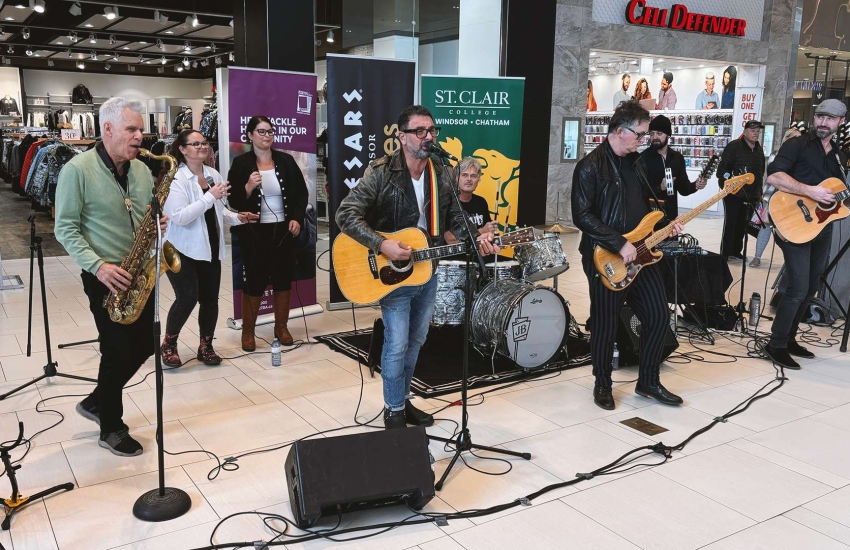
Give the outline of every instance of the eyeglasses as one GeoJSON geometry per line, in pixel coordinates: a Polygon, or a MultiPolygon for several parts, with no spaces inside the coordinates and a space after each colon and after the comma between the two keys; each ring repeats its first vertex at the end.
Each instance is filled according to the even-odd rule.
{"type": "Polygon", "coordinates": [[[635,135],[639,140],[641,140],[650,132],[637,132],[631,128],[627,127],[623,127],[624,129],[629,131],[635,135]]]}
{"type": "Polygon", "coordinates": [[[273,136],[275,132],[274,129],[256,129],[255,132],[261,136],[273,136]]]}
{"type": "Polygon", "coordinates": [[[440,133],[441,127],[421,128],[409,129],[402,129],[401,132],[406,133],[414,133],[418,139],[424,139],[429,132],[433,137],[438,137],[440,133]]]}
{"type": "Polygon", "coordinates": [[[186,144],[187,146],[191,146],[199,149],[209,147],[209,142],[205,141],[203,142],[199,142],[195,141],[197,142],[191,142],[186,144]]]}

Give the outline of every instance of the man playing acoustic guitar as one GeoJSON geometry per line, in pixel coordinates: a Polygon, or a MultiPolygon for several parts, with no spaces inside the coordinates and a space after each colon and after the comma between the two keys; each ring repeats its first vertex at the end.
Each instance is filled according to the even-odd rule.
{"type": "MultiPolygon", "coordinates": [[[[847,157],[836,144],[833,138],[845,118],[847,108],[840,100],[830,99],[820,102],[815,111],[813,132],[785,141],[767,170],[768,175],[767,182],[778,190],[807,197],[825,205],[834,202],[835,196],[826,189],[817,186],[824,180],[834,177],[846,182],[844,168],[847,164],[847,157]]],[[[769,343],[763,348],[767,355],[775,362],[788,369],[801,369],[800,365],[791,357],[814,358],[814,354],[795,341],[799,324],[818,287],[827,262],[831,242],[832,228],[827,226],[817,237],[807,243],[797,244],[777,238],[776,242],[782,250],[789,284],[778,304],[769,343]]]]}
{"type": "MultiPolygon", "coordinates": [[[[429,153],[428,146],[439,134],[430,112],[422,106],[411,106],[402,111],[398,119],[398,138],[402,146],[399,150],[372,163],[366,170],[361,180],[343,201],[337,211],[336,220],[341,231],[366,247],[397,262],[411,259],[411,248],[398,240],[388,239],[376,232],[393,232],[418,226],[430,234],[432,245],[443,245],[443,236],[448,229],[462,241],[466,236],[461,210],[452,196],[451,177],[429,153]]],[[[380,300],[385,328],[383,349],[380,363],[385,406],[384,423],[387,429],[404,428],[406,424],[430,426],[434,421],[432,416],[415,408],[407,399],[420,348],[424,344],[435,304],[437,277],[432,277],[423,285],[397,288],[380,300]]],[[[489,233],[478,238],[482,255],[498,253],[499,248],[491,243],[493,235],[489,233]]]]}
{"type": "MultiPolygon", "coordinates": [[[[593,263],[593,250],[596,245],[620,255],[627,264],[637,259],[639,250],[623,236],[635,229],[650,211],[649,198],[656,196],[647,180],[645,162],[637,152],[649,130],[650,113],[637,103],[629,102],[617,107],[610,121],[606,140],[577,164],[573,177],[572,194],[573,222],[583,232],[579,249],[584,270],[588,278],[591,298],[589,329],[591,336],[591,357],[595,379],[594,400],[601,409],[612,410],[615,406],[612,390],[612,358],[620,311],[626,298],[642,325],[639,374],[635,392],[668,405],[681,405],[682,399],[668,391],[660,382],[660,365],[664,339],[669,330],[669,314],[663,282],[657,265],[646,265],[626,289],[618,291],[610,290],[603,285],[593,263]]],[[[676,223],[673,237],[683,230],[681,225],[676,223]]]]}

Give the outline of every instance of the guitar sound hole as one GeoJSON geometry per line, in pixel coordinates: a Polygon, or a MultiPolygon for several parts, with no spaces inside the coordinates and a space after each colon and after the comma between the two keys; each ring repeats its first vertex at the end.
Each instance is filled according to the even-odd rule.
{"type": "Polygon", "coordinates": [[[392,260],[394,261],[390,261],[390,262],[395,268],[399,270],[403,270],[407,268],[410,264],[410,260],[392,260]]]}

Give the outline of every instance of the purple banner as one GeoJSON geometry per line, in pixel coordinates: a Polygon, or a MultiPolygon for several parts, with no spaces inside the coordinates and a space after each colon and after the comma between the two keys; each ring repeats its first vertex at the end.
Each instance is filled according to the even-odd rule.
{"type": "MultiPolygon", "coordinates": [[[[316,243],[317,227],[316,204],[316,163],[317,141],[316,103],[317,75],[232,67],[228,71],[226,97],[229,127],[229,160],[250,150],[245,133],[247,124],[251,117],[261,115],[269,117],[275,129],[275,148],[293,156],[302,170],[309,193],[309,201],[303,227],[296,243],[297,265],[294,269],[291,308],[317,304],[316,281],[316,243]]],[[[232,254],[234,319],[241,319],[241,297],[244,280],[243,264],[237,235],[231,233],[232,254]]],[[[266,290],[259,314],[273,313],[273,291],[270,285],[266,290]]]]}

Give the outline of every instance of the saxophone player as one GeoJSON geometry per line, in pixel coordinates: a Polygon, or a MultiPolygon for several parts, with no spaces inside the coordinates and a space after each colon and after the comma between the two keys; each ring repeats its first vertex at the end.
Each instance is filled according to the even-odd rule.
{"type": "MultiPolygon", "coordinates": [[[[142,142],[144,108],[141,102],[114,96],[101,106],[99,115],[102,143],[72,159],[61,171],[57,183],[55,233],[57,239],[82,270],[81,276],[98,332],[101,356],[97,385],[91,393],[76,406],[82,416],[100,424],[99,445],[119,456],[136,456],[142,453],[142,446],[130,436],[128,428],[122,421],[123,411],[122,397],[123,387],[153,353],[156,343],[153,334],[154,300],[148,299],[141,314],[134,323],[125,325],[113,322],[103,304],[107,293],[127,289],[132,280],[131,275],[119,266],[132,251],[136,231],[141,225],[152,196],[154,181],[148,166],[136,159],[142,142]]],[[[160,231],[165,232],[167,217],[161,216],[160,231]]]]}

